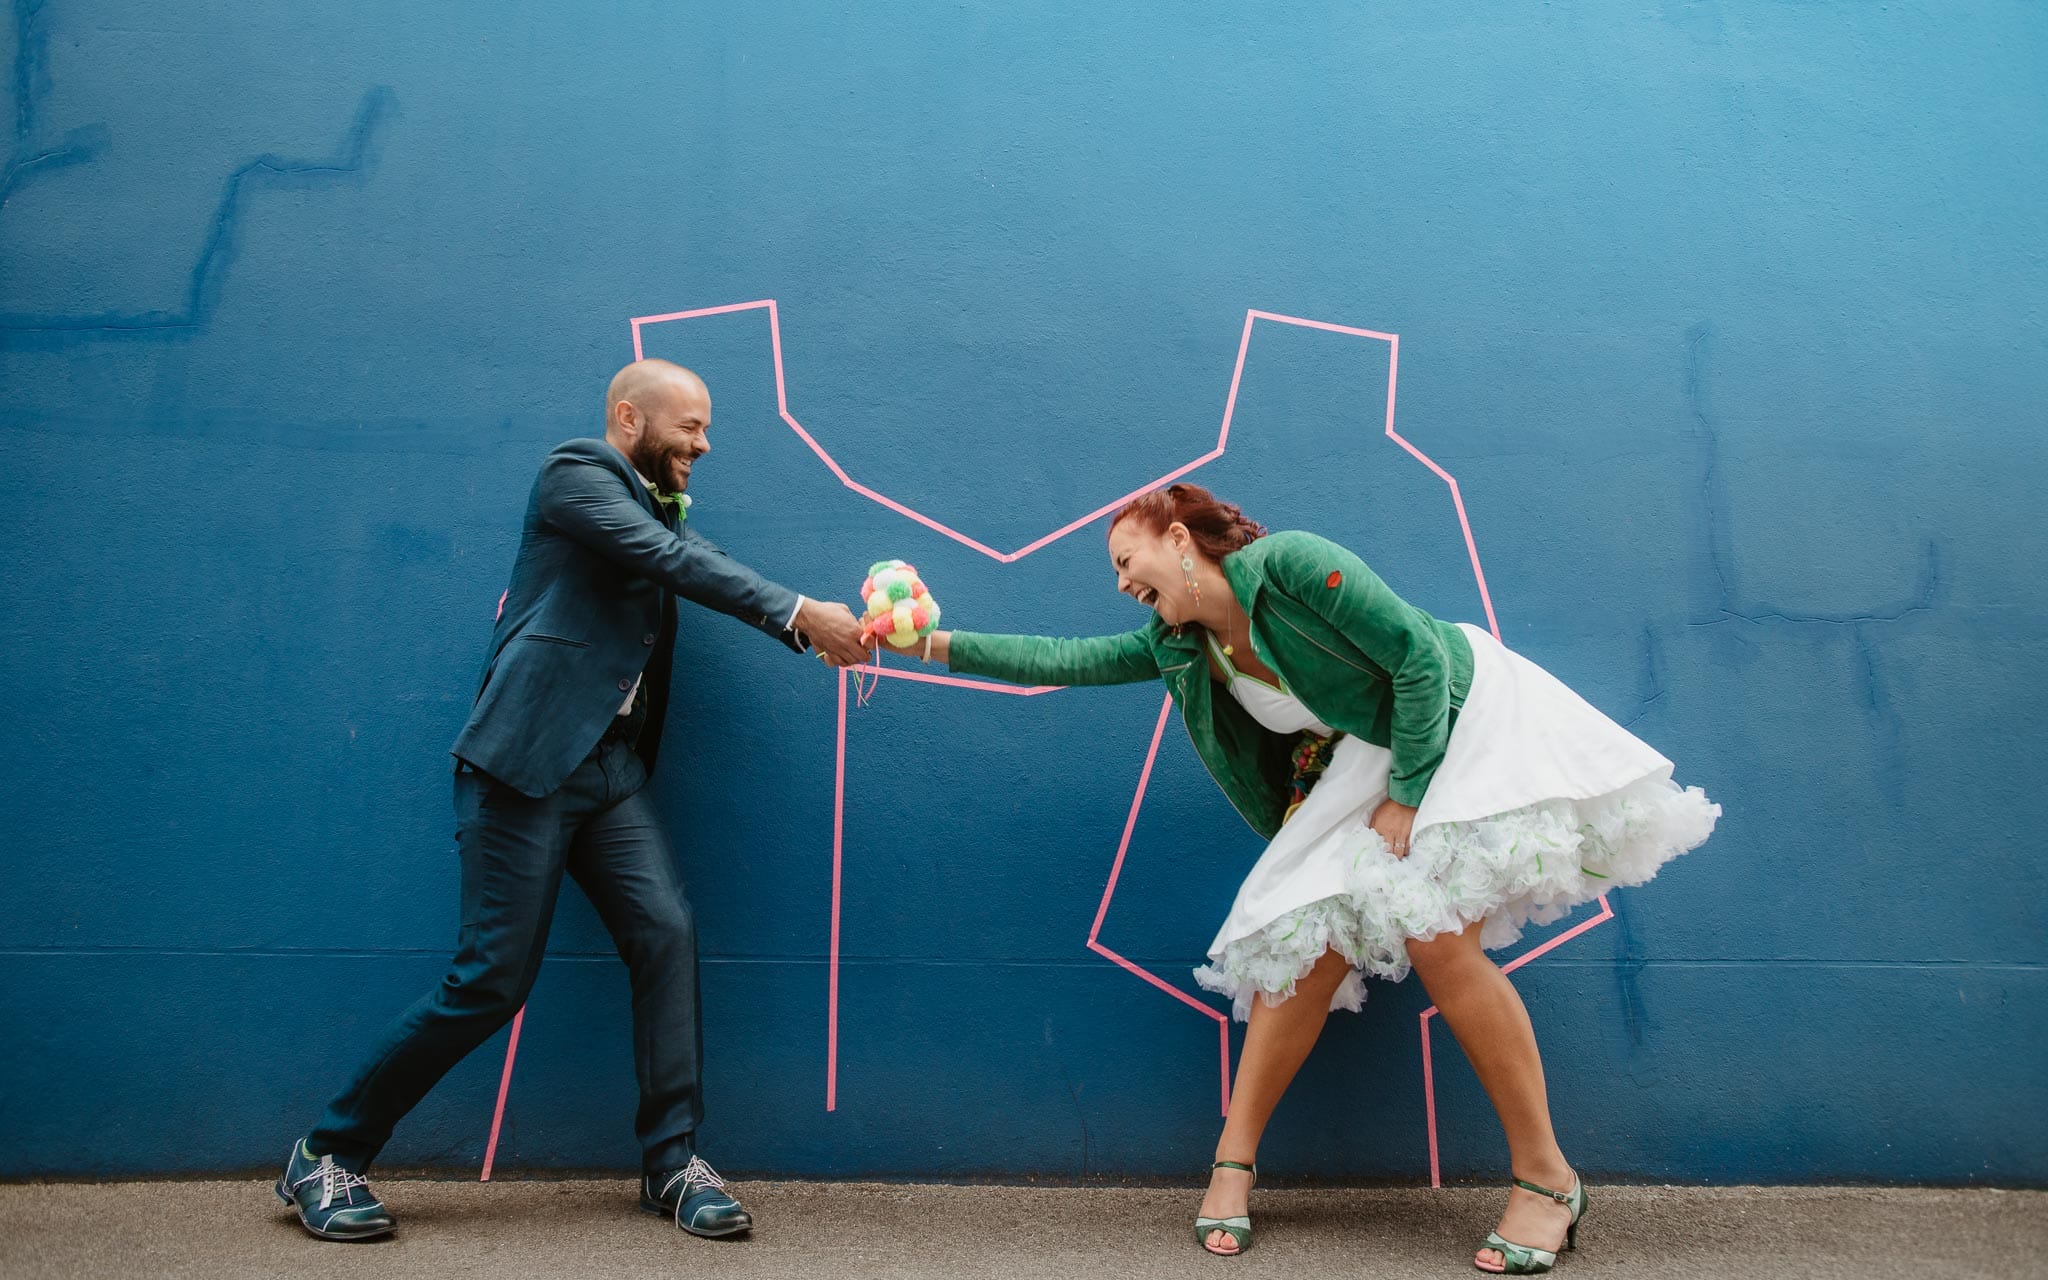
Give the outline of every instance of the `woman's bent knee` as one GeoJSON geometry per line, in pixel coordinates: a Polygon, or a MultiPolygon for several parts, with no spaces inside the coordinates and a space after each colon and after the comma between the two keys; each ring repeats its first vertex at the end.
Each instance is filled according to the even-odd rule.
{"type": "Polygon", "coordinates": [[[1352,966],[1342,953],[1333,948],[1326,951],[1317,961],[1311,971],[1312,976],[1319,979],[1342,979],[1352,966]]]}
{"type": "Polygon", "coordinates": [[[1430,974],[1477,961],[1484,962],[1484,952],[1478,947],[1476,928],[1462,933],[1442,933],[1426,940],[1412,938],[1406,942],[1406,949],[1411,965],[1426,980],[1430,974]]]}

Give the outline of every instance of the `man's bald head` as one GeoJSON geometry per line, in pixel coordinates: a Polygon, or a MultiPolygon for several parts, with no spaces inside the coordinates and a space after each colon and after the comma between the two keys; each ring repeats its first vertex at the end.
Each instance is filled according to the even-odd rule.
{"type": "Polygon", "coordinates": [[[618,405],[623,401],[639,406],[644,414],[653,401],[676,395],[701,397],[708,402],[708,389],[700,377],[690,370],[667,360],[650,358],[636,361],[622,368],[609,383],[606,399],[606,416],[608,425],[612,422],[618,405]]]}
{"type": "Polygon", "coordinates": [[[710,394],[704,382],[692,371],[663,359],[642,359],[626,366],[613,377],[606,395],[606,439],[628,457],[639,472],[669,493],[685,490],[693,463],[710,449],[707,433],[711,414],[710,394]]]}

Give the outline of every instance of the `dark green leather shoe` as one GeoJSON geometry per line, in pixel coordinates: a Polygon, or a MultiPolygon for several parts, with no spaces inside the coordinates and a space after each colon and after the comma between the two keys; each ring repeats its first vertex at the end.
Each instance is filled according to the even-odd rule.
{"type": "Polygon", "coordinates": [[[725,1189],[724,1180],[700,1157],[693,1155],[686,1167],[658,1174],[643,1175],[640,1204],[644,1211],[672,1216],[677,1226],[692,1234],[709,1238],[729,1237],[747,1232],[755,1225],[751,1216],[725,1189]]]}
{"type": "Polygon", "coordinates": [[[371,1191],[366,1178],[334,1163],[331,1155],[312,1156],[303,1139],[295,1145],[283,1172],[273,1189],[280,1200],[295,1209],[304,1229],[321,1240],[356,1241],[381,1237],[395,1231],[396,1221],[371,1191]]]}
{"type": "MultiPolygon", "coordinates": [[[[1249,1249],[1254,1234],[1248,1214],[1226,1218],[1196,1217],[1195,1230],[1197,1240],[1206,1252],[1218,1257],[1236,1257],[1249,1249]],[[1237,1247],[1234,1252],[1222,1252],[1209,1246],[1207,1238],[1212,1231],[1220,1231],[1231,1237],[1237,1247]]],[[[1215,1161],[1211,1169],[1227,1168],[1251,1173],[1256,1178],[1256,1166],[1232,1161],[1215,1161]]]]}

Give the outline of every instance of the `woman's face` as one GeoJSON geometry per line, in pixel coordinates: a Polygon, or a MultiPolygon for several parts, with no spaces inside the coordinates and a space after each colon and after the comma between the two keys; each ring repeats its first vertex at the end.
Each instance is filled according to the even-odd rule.
{"type": "Polygon", "coordinates": [[[1180,563],[1191,542],[1185,526],[1175,522],[1163,533],[1154,533],[1144,528],[1137,519],[1129,519],[1115,526],[1109,537],[1109,549],[1119,591],[1156,611],[1163,621],[1174,626],[1189,621],[1193,600],[1186,588],[1186,577],[1180,563]]]}

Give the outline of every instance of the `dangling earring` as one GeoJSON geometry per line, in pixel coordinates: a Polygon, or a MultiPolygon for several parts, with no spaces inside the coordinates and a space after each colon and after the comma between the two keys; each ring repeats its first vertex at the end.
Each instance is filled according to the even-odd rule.
{"type": "Polygon", "coordinates": [[[1196,605],[1200,605],[1200,595],[1199,586],[1193,574],[1194,564],[1191,557],[1184,554],[1181,561],[1186,587],[1196,605]]]}

